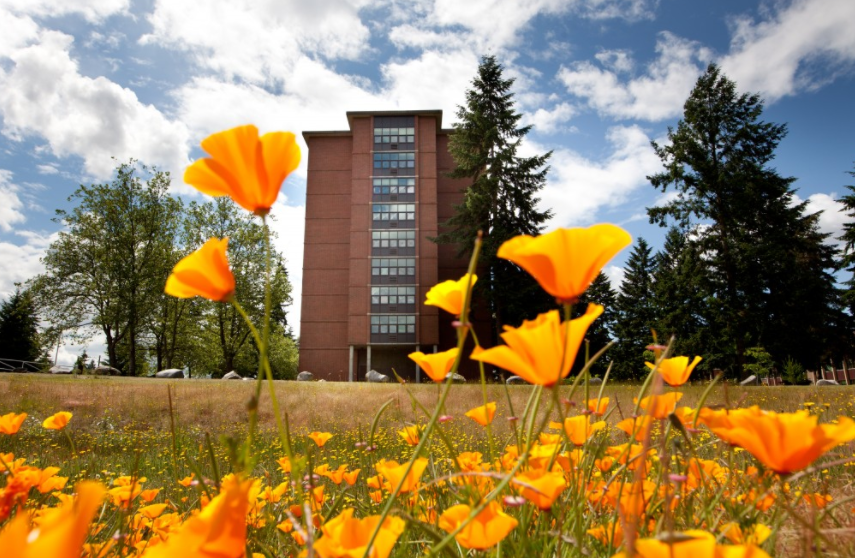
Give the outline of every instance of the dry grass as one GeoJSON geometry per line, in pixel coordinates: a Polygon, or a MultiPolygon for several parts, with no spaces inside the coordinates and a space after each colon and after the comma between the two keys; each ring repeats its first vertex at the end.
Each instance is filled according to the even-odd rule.
{"type": "MultiPolygon", "coordinates": [[[[106,414],[121,425],[160,429],[169,428],[168,390],[171,386],[174,409],[182,427],[192,427],[211,432],[228,432],[247,422],[246,405],[255,389],[255,382],[211,380],[164,380],[141,378],[76,377],[29,374],[0,374],[0,412],[26,412],[37,418],[48,416],[61,409],[74,412],[74,428],[89,432],[106,414]]],[[[421,413],[411,402],[408,390],[428,409],[433,409],[438,395],[438,387],[434,385],[414,385],[314,382],[309,383],[276,381],[276,392],[281,407],[287,414],[294,429],[327,429],[333,426],[347,428],[369,425],[375,413],[389,399],[395,400],[383,422],[417,422],[421,413]]],[[[733,407],[757,404],[766,409],[781,411],[794,411],[807,401],[827,405],[829,413],[853,415],[853,387],[752,387],[716,386],[706,404],[728,404],[733,407]]],[[[488,399],[498,403],[496,427],[500,435],[507,427],[507,417],[521,414],[533,388],[526,386],[487,385],[488,399]],[[509,398],[514,412],[509,409],[509,398]]],[[[456,385],[447,401],[445,413],[460,420],[467,410],[482,404],[482,395],[480,385],[456,385]]],[[[633,413],[633,400],[639,386],[627,385],[610,385],[603,391],[618,407],[612,418],[616,421],[633,413]]],[[[259,409],[261,428],[274,429],[273,414],[265,384],[259,409]]],[[[694,406],[702,395],[705,385],[684,387],[685,397],[679,404],[694,406]]],[[[573,398],[576,405],[581,405],[585,391],[579,388],[573,398]]],[[[591,385],[590,398],[596,398],[599,389],[591,385]]],[[[569,388],[564,386],[562,398],[569,394],[569,388]]]]}

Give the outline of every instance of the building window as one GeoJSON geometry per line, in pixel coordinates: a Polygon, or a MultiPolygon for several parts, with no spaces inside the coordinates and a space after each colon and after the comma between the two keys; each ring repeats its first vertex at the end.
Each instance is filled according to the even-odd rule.
{"type": "Polygon", "coordinates": [[[378,195],[392,195],[415,194],[415,178],[375,178],[373,181],[373,194],[378,195]]]}
{"type": "Polygon", "coordinates": [[[372,209],[372,221],[415,221],[415,204],[373,204],[372,209]]]}
{"type": "Polygon", "coordinates": [[[388,304],[394,305],[399,304],[406,304],[415,305],[415,286],[409,286],[407,287],[371,287],[371,301],[373,305],[388,304]]]}
{"type": "Polygon", "coordinates": [[[407,231],[372,231],[372,248],[402,248],[415,247],[415,230],[407,231]]]}
{"type": "Polygon", "coordinates": [[[415,333],[416,315],[371,315],[371,333],[415,333]]]}
{"type": "Polygon", "coordinates": [[[380,128],[374,127],[374,144],[413,144],[415,141],[415,127],[385,128],[380,128]]]}
{"type": "Polygon", "coordinates": [[[377,256],[415,256],[416,230],[374,230],[372,233],[372,255],[377,256]]]}
{"type": "Polygon", "coordinates": [[[398,284],[409,285],[415,284],[415,258],[371,258],[371,284],[378,285],[398,284]]]}
{"type": "Polygon", "coordinates": [[[375,258],[371,259],[372,276],[415,276],[415,258],[375,258]]]}
{"type": "Polygon", "coordinates": [[[383,153],[373,153],[373,167],[376,169],[415,169],[415,152],[383,152],[383,153]]]}

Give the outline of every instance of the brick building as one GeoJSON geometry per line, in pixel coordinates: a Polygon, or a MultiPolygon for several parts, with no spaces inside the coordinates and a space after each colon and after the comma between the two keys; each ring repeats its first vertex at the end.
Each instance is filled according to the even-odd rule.
{"type": "Polygon", "coordinates": [[[437,224],[449,218],[467,183],[444,176],[454,165],[447,148],[449,131],[441,128],[442,111],[347,112],[349,130],[303,132],[308,148],[308,167],[299,370],[309,370],[319,378],[342,381],[362,381],[370,368],[389,375],[393,368],[401,377],[419,381],[418,367],[406,356],[415,349],[427,352],[449,349],[457,343],[449,314],[423,304],[427,290],[440,281],[462,277],[468,262],[456,259],[454,246],[438,246],[427,239],[437,234],[437,224]]]}

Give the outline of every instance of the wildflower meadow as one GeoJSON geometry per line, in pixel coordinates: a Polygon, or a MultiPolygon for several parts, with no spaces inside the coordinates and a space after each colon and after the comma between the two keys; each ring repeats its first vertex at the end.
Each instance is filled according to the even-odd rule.
{"type": "MultiPolygon", "coordinates": [[[[259,352],[261,372],[254,383],[155,386],[143,380],[11,378],[0,383],[4,395],[0,431],[0,557],[252,557],[557,556],[675,558],[855,555],[854,401],[847,387],[742,388],[716,380],[691,386],[693,370],[705,355],[674,355],[670,339],[652,343],[648,372],[641,386],[611,385],[608,371],[597,385],[591,382],[590,367],[609,347],[604,347],[574,376],[570,371],[588,329],[604,311],[597,303],[579,311],[579,298],[612,257],[631,243],[630,235],[616,225],[600,224],[583,229],[557,229],[537,237],[519,236],[503,244],[497,254],[528,272],[561,307],[501,333],[502,345],[484,347],[468,321],[473,285],[477,282],[479,238],[466,276],[434,286],[423,301],[455,316],[458,344],[435,353],[410,355],[435,385],[341,386],[274,383],[268,361],[270,257],[267,261],[268,311],[263,323],[253,325],[234,296],[235,282],[228,264],[228,238],[213,238],[176,265],[164,288],[172,297],[202,297],[233,306],[246,317],[259,352]],[[455,385],[452,376],[464,358],[481,363],[481,385],[455,385]],[[487,384],[484,365],[496,366],[522,378],[527,385],[487,384]],[[57,401],[67,401],[68,408],[50,408],[57,401]]],[[[210,156],[189,166],[184,181],[213,196],[228,196],[265,223],[282,182],[301,160],[292,133],[261,135],[251,125],[210,135],[201,145],[210,156]]]]}

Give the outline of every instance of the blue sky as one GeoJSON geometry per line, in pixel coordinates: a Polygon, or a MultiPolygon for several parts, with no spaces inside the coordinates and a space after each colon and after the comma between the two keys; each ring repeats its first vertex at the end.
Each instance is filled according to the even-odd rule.
{"type": "MultiPolygon", "coordinates": [[[[766,101],[765,119],[790,126],[773,163],[782,175],[797,177],[798,196],[814,211],[822,210],[822,230],[838,235],[845,220],[836,201],[855,180],[846,174],[855,162],[855,33],[855,4],[852,0],[746,1],[609,0],[147,0],[0,0],[0,277],[0,297],[42,270],[40,258],[60,227],[50,219],[79,184],[109,181],[115,163],[132,157],[173,173],[176,195],[197,196],[179,180],[186,165],[201,154],[197,143],[210,133],[239,124],[254,123],[263,131],[345,129],[347,110],[443,109],[445,127],[450,127],[482,54],[494,54],[514,79],[517,108],[534,127],[522,149],[527,155],[552,150],[551,173],[541,201],[556,212],[550,228],[613,221],[660,247],[664,231],[647,223],[644,209],[663,200],[644,178],[660,168],[649,141],[661,141],[680,116],[683,103],[706,64],[716,61],[742,91],[760,93],[766,101]]],[[[274,211],[280,247],[288,259],[297,302],[300,294],[305,183],[305,164],[286,183],[274,211]]],[[[628,249],[606,270],[618,285],[628,249]]],[[[69,344],[60,349],[60,361],[70,363],[83,347],[69,344]]],[[[103,345],[94,337],[88,353],[97,356],[103,345]]],[[[299,327],[299,301],[288,318],[299,327]]]]}

